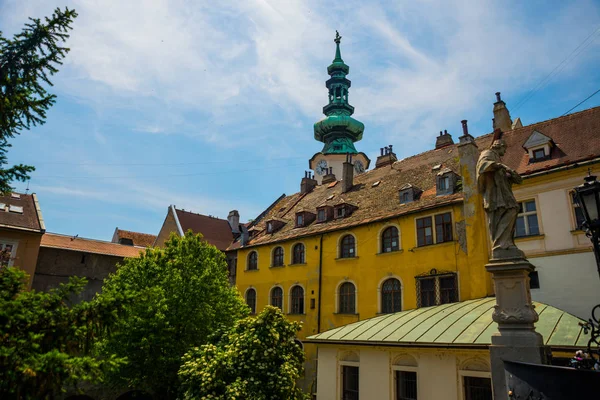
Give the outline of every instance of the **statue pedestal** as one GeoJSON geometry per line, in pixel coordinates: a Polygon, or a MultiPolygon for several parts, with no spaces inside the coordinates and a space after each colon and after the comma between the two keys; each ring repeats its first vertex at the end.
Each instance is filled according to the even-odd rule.
{"type": "Polygon", "coordinates": [[[538,316],[532,304],[529,286],[529,273],[535,269],[521,254],[520,250],[516,249],[513,254],[504,254],[504,258],[492,258],[486,266],[486,270],[492,274],[496,297],[496,305],[492,317],[498,325],[498,332],[492,336],[490,349],[492,380],[495,399],[508,399],[508,394],[503,360],[525,362],[539,364],[546,364],[547,358],[542,336],[535,331],[534,323],[538,321],[538,316]]]}

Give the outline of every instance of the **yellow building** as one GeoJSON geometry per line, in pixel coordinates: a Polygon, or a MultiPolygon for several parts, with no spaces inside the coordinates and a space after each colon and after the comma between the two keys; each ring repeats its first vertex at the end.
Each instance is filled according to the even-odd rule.
{"type": "MultiPolygon", "coordinates": [[[[362,137],[362,124],[350,117],[353,108],[347,103],[349,82],[345,77],[348,69],[341,59],[338,40],[336,58],[328,70],[333,77],[326,83],[330,91],[330,103],[323,108],[327,117],[315,124],[315,138],[325,143],[324,150],[311,158],[310,165],[320,177],[318,181],[310,172],[300,182],[300,192],[279,199],[242,233],[241,240],[229,249],[237,248],[237,286],[252,309],[257,313],[267,304],[280,306],[289,318],[303,323],[300,339],[326,330],[387,313],[484,297],[492,294],[491,280],[484,267],[488,260],[487,232],[474,178],[478,152],[474,138],[468,134],[465,120],[459,144],[454,144],[449,133],[439,135],[434,150],[398,161],[391,146],[383,148],[374,169],[365,171],[370,161],[355,149],[353,143],[362,137]],[[339,161],[341,151],[348,154],[339,161]]],[[[314,346],[307,346],[306,388],[314,382],[316,362],[314,346]]]]}
{"type": "MultiPolygon", "coordinates": [[[[228,249],[237,251],[237,286],[253,311],[258,312],[266,305],[278,306],[293,320],[304,323],[299,338],[311,337],[305,347],[307,357],[305,387],[315,393],[317,347],[322,333],[333,329],[341,337],[359,327],[360,322],[377,316],[426,307],[441,307],[456,303],[456,307],[494,295],[491,280],[484,267],[489,258],[489,239],[484,211],[475,180],[475,167],[480,152],[491,144],[491,133],[475,139],[468,132],[467,121],[462,121],[462,135],[457,144],[446,131],[436,138],[435,149],[398,161],[391,145],[382,148],[374,169],[366,171],[371,161],[353,145],[362,138],[364,125],[351,117],[354,109],[348,102],[349,68],[341,58],[338,36],[335,60],[328,68],[329,103],[322,109],[326,117],[314,125],[315,139],[324,143],[323,150],[309,159],[309,166],[318,176],[306,171],[298,193],[279,198],[252,223],[243,227],[240,239],[228,249]]],[[[562,305],[548,300],[564,299],[572,294],[560,290],[560,281],[569,286],[578,283],[563,266],[561,271],[546,258],[575,254],[590,256],[590,247],[577,227],[577,214],[570,201],[569,189],[581,182],[583,170],[600,159],[599,129],[600,108],[524,127],[518,118],[514,123],[498,92],[494,106],[494,127],[503,130],[508,147],[504,162],[524,176],[525,184],[515,192],[523,207],[517,223],[517,242],[540,268],[533,276],[534,300],[556,307],[562,305]],[[556,204],[545,218],[538,218],[540,205],[556,204]],[[539,282],[551,283],[545,295],[535,296],[539,282]],[[565,215],[570,219],[568,225],[572,239],[564,243],[565,215]],[[566,206],[554,198],[556,188],[563,192],[566,206]]],[[[485,339],[472,355],[489,357],[485,339]]],[[[566,330],[579,321],[572,316],[566,330]]],[[[591,268],[578,271],[580,279],[591,268]]],[[[489,375],[485,367],[479,375],[489,375]]],[[[326,346],[337,345],[329,339],[326,346]]]]}

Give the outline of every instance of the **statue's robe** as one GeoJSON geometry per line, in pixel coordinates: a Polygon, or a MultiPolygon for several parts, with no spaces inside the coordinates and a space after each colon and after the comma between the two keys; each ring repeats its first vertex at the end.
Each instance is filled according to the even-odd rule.
{"type": "Polygon", "coordinates": [[[492,241],[493,258],[500,256],[498,250],[512,250],[517,251],[514,241],[515,224],[519,208],[519,206],[512,192],[512,183],[521,183],[521,178],[517,176],[513,176],[501,162],[499,154],[492,149],[482,151],[477,164],[477,181],[479,190],[483,197],[484,208],[488,216],[489,229],[492,241]]]}

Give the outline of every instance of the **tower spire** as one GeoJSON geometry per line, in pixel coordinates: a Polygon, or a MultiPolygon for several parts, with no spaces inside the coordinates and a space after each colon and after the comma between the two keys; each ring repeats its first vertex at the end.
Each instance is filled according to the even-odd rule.
{"type": "Polygon", "coordinates": [[[336,52],[335,57],[333,61],[334,63],[337,62],[342,62],[343,64],[343,61],[341,57],[340,44],[342,37],[343,36],[340,36],[338,31],[336,29],[336,36],[334,40],[334,41],[336,44],[336,52]]]}
{"type": "Polygon", "coordinates": [[[351,81],[345,77],[349,72],[349,66],[345,64],[341,56],[340,43],[342,38],[336,29],[336,35],[334,41],[336,45],[335,57],[331,65],[328,66],[327,70],[330,77],[326,82],[329,94],[329,103],[323,107],[323,112],[326,117],[314,125],[314,135],[315,139],[324,143],[324,147],[322,151],[324,154],[337,153],[347,153],[356,154],[357,152],[354,146],[354,142],[361,140],[365,125],[350,116],[354,113],[354,107],[349,104],[348,97],[348,91],[351,86],[351,81]]]}

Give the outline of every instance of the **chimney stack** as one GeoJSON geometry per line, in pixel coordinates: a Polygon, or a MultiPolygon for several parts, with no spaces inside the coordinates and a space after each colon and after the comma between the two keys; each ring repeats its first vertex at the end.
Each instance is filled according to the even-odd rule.
{"type": "Polygon", "coordinates": [[[305,171],[305,175],[303,179],[301,181],[301,186],[300,190],[301,194],[305,194],[310,192],[317,186],[317,182],[312,176],[310,171],[305,171]]]}
{"type": "Polygon", "coordinates": [[[468,129],[467,120],[462,120],[461,123],[462,125],[463,135],[459,137],[459,144],[474,143],[474,138],[473,136],[469,134],[468,129]]]}
{"type": "Polygon", "coordinates": [[[438,149],[454,144],[452,137],[447,131],[448,130],[444,130],[444,132],[440,131],[440,134],[436,139],[435,149],[438,149]]]}
{"type": "Polygon", "coordinates": [[[336,177],[333,173],[333,168],[331,167],[329,167],[328,173],[325,175],[323,177],[321,182],[322,184],[326,184],[331,183],[336,181],[336,177]]]}
{"type": "Polygon", "coordinates": [[[231,212],[230,210],[228,217],[227,217],[232,233],[237,234],[241,233],[240,232],[239,225],[239,212],[236,210],[232,210],[231,212]]]}
{"type": "Polygon", "coordinates": [[[345,193],[352,189],[353,185],[353,176],[354,166],[352,163],[352,157],[350,154],[346,154],[346,160],[342,166],[342,193],[345,193]]]}
{"type": "Polygon", "coordinates": [[[499,129],[504,132],[512,130],[512,121],[509,112],[508,108],[506,106],[505,102],[501,99],[500,92],[496,92],[496,100],[497,100],[494,104],[493,112],[494,116],[493,123],[493,129],[499,129]]]}
{"type": "Polygon", "coordinates": [[[392,144],[381,149],[381,155],[377,158],[376,163],[376,169],[379,168],[389,165],[393,164],[397,159],[396,155],[394,154],[392,150],[393,150],[392,144]]]}

